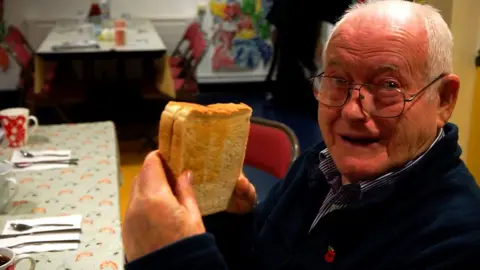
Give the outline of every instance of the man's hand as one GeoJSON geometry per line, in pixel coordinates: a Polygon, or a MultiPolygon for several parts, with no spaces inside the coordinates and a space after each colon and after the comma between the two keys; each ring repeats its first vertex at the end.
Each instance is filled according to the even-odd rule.
{"type": "Polygon", "coordinates": [[[255,188],[249,181],[242,172],[238,180],[233,194],[228,205],[227,212],[232,213],[243,214],[251,212],[256,203],[257,198],[256,197],[256,192],[255,188]]]}
{"type": "Polygon", "coordinates": [[[148,254],[167,245],[188,237],[204,233],[205,229],[199,209],[197,204],[192,186],[191,173],[186,172],[174,183],[170,186],[158,152],[155,151],[150,153],[146,158],[140,173],[135,180],[133,184],[130,200],[123,226],[123,243],[127,260],[131,261],[148,254]]]}

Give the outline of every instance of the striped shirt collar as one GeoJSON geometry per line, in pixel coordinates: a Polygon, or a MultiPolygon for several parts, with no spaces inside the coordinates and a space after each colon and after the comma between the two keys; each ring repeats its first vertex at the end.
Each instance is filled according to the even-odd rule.
{"type": "Polygon", "coordinates": [[[373,189],[391,184],[400,176],[420,161],[430,150],[433,146],[445,136],[444,130],[440,129],[439,133],[428,149],[421,155],[415,159],[410,161],[401,169],[387,173],[373,180],[363,181],[356,183],[342,185],[341,181],[341,177],[327,148],[319,152],[319,159],[320,161],[318,169],[325,177],[327,182],[331,187],[318,213],[311,226],[310,230],[312,230],[321,218],[332,211],[344,208],[351,202],[357,200],[361,200],[364,193],[373,189]]]}

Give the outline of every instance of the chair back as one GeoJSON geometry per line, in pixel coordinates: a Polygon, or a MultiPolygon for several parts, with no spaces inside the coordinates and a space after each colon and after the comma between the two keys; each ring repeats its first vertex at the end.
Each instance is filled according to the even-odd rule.
{"type": "Polygon", "coordinates": [[[16,44],[10,48],[13,54],[14,58],[17,62],[23,69],[27,69],[34,64],[32,63],[33,57],[32,53],[28,49],[25,44],[16,44]]]}
{"type": "Polygon", "coordinates": [[[193,39],[191,43],[192,45],[192,50],[190,64],[195,71],[196,67],[202,59],[206,51],[207,45],[207,44],[204,33],[199,29],[196,30],[199,32],[194,33],[194,41],[193,39]]]}
{"type": "Polygon", "coordinates": [[[189,43],[191,43],[195,41],[195,35],[202,31],[199,29],[201,28],[198,22],[194,21],[195,22],[190,23],[185,32],[184,35],[183,39],[189,41],[189,43]]]}
{"type": "Polygon", "coordinates": [[[5,35],[4,40],[7,45],[12,53],[14,58],[19,65],[25,70],[28,66],[32,64],[33,52],[30,46],[22,33],[16,26],[10,25],[8,28],[6,36],[5,35]]]}
{"type": "Polygon", "coordinates": [[[245,158],[244,163],[251,166],[266,172],[282,180],[286,175],[292,163],[298,156],[300,151],[298,140],[294,132],[289,127],[282,123],[275,121],[256,117],[252,117],[245,158]]]}
{"type": "Polygon", "coordinates": [[[193,22],[189,24],[183,35],[182,39],[178,42],[172,54],[172,56],[178,56],[184,59],[189,57],[194,46],[193,44],[196,40],[196,36],[200,31],[201,33],[201,28],[199,23],[195,21],[193,21],[193,22]],[[188,43],[187,47],[182,51],[182,46],[184,42],[188,43]]]}
{"type": "Polygon", "coordinates": [[[31,54],[33,51],[30,45],[23,34],[18,27],[14,26],[15,25],[11,25],[7,28],[7,32],[4,38],[4,42],[10,47],[12,48],[17,44],[24,44],[30,52],[31,54]]]}

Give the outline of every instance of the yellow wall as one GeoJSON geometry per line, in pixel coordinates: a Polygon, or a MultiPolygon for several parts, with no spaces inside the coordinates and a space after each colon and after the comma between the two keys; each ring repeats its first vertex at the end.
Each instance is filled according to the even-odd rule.
{"type": "Polygon", "coordinates": [[[472,117],[470,127],[470,138],[468,148],[468,156],[467,160],[468,162],[468,166],[470,170],[479,184],[480,184],[480,118],[479,120],[480,112],[480,68],[477,68],[476,73],[475,93],[473,101],[472,117]]]}
{"type": "Polygon", "coordinates": [[[476,70],[474,62],[478,45],[480,29],[480,1],[476,0],[454,0],[453,4],[451,28],[454,38],[453,62],[454,66],[454,70],[460,77],[461,83],[459,96],[452,120],[455,123],[460,126],[460,144],[465,152],[463,156],[469,165],[471,155],[468,155],[469,149],[468,145],[469,141],[473,139],[470,135],[471,130],[472,112],[475,91],[475,82],[476,70]]]}
{"type": "Polygon", "coordinates": [[[452,117],[451,121],[459,126],[460,134],[459,142],[463,150],[463,158],[478,180],[480,180],[480,167],[476,163],[480,164],[480,146],[476,145],[476,139],[480,134],[480,126],[477,127],[474,120],[474,111],[480,111],[480,108],[475,108],[474,105],[479,105],[479,102],[474,102],[476,99],[480,101],[480,88],[475,88],[476,84],[475,79],[476,75],[475,60],[480,34],[480,0],[427,0],[426,2],[439,9],[450,27],[454,38],[453,58],[454,72],[459,75],[461,82],[460,90],[456,108],[452,117]]]}

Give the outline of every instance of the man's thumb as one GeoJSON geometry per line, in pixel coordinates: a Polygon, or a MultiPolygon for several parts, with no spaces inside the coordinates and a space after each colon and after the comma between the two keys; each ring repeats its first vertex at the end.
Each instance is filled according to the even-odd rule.
{"type": "Polygon", "coordinates": [[[180,204],[181,204],[191,213],[200,215],[199,207],[198,206],[195,195],[192,183],[193,183],[193,174],[189,171],[185,171],[179,178],[176,182],[175,190],[175,194],[180,204]]]}

